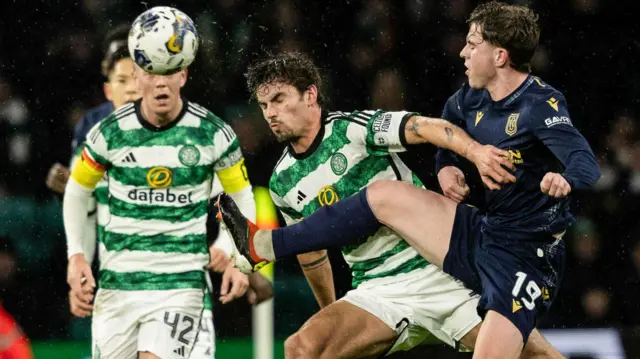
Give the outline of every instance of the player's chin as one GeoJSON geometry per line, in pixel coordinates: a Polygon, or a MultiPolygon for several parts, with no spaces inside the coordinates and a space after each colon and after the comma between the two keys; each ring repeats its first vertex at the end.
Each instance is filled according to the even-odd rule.
{"type": "Polygon", "coordinates": [[[278,142],[282,143],[285,142],[289,142],[296,138],[293,136],[288,132],[280,131],[273,131],[274,134],[278,142]]]}
{"type": "Polygon", "coordinates": [[[484,88],[482,82],[475,78],[470,76],[468,80],[469,86],[474,89],[480,89],[484,88]]]}
{"type": "Polygon", "coordinates": [[[166,115],[171,111],[171,107],[169,104],[165,103],[160,103],[156,101],[153,107],[152,106],[152,111],[157,115],[164,116],[162,115],[166,115]]]}

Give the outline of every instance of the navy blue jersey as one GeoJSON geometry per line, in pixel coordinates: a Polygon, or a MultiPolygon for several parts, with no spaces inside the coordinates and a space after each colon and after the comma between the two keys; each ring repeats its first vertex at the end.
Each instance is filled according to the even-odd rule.
{"type": "MultiPolygon", "coordinates": [[[[462,128],[481,144],[489,144],[510,152],[510,161],[516,165],[516,183],[503,185],[501,190],[493,191],[485,189],[486,208],[484,222],[491,228],[498,230],[502,228],[517,232],[535,232],[560,233],[575,221],[569,210],[570,198],[556,199],[541,192],[540,183],[547,172],[561,173],[571,186],[572,191],[588,187],[598,180],[600,172],[593,153],[583,136],[573,127],[563,94],[531,74],[518,89],[501,101],[493,101],[486,89],[471,89],[467,83],[448,100],[442,117],[462,128]]],[[[458,158],[450,151],[440,149],[436,155],[437,171],[446,166],[458,164],[458,158]]]]}
{"type": "Polygon", "coordinates": [[[114,111],[114,107],[112,102],[108,101],[98,106],[89,109],[75,127],[75,133],[72,142],[72,157],[76,155],[81,150],[87,134],[90,129],[97,123],[114,111]]]}

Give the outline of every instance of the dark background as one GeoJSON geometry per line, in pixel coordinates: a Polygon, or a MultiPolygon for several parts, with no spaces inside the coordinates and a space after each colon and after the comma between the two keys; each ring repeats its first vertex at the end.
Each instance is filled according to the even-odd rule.
{"type": "MultiPolygon", "coordinates": [[[[407,109],[438,117],[445,102],[464,80],[463,62],[459,57],[467,30],[465,20],[477,2],[466,0],[432,1],[425,0],[297,1],[188,0],[176,2],[107,0],[3,1],[0,7],[4,19],[0,23],[0,234],[9,236],[16,248],[17,275],[0,285],[0,302],[13,314],[32,340],[86,338],[86,321],[71,319],[67,306],[66,259],[60,204],[43,183],[48,169],[54,162],[68,163],[73,127],[87,109],[104,101],[100,69],[102,35],[116,24],[131,22],[142,10],[155,5],[174,5],[192,17],[201,36],[201,46],[184,91],[188,99],[200,103],[229,122],[239,135],[253,185],[266,187],[272,168],[282,152],[253,103],[249,102],[243,76],[247,63],[264,51],[299,50],[310,53],[322,70],[329,109],[349,111],[356,109],[407,109]]],[[[637,36],[637,13],[632,10],[631,1],[580,0],[526,2],[540,14],[542,37],[533,63],[534,73],[565,94],[574,123],[588,139],[600,162],[603,176],[593,190],[576,194],[573,208],[579,219],[567,237],[569,255],[564,285],[551,313],[539,325],[546,328],[614,327],[634,328],[640,324],[640,227],[637,210],[640,196],[640,140],[637,122],[640,89],[638,65],[640,46],[637,36]]],[[[316,310],[315,302],[294,260],[276,265],[276,335],[283,337],[291,333],[316,310]]],[[[217,304],[215,312],[219,337],[251,335],[250,308],[242,301],[223,307],[217,304]]],[[[437,191],[433,162],[433,148],[419,147],[405,156],[429,187],[437,191]]],[[[339,296],[349,289],[350,277],[338,252],[332,252],[339,296]]]]}

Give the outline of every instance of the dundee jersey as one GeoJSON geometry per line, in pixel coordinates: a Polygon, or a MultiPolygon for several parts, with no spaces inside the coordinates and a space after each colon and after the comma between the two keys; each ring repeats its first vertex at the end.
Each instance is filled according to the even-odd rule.
{"type": "MultiPolygon", "coordinates": [[[[481,144],[490,144],[510,152],[510,160],[516,167],[516,183],[505,185],[498,191],[485,190],[485,224],[492,230],[508,229],[510,233],[560,233],[575,221],[569,210],[569,198],[556,199],[542,192],[539,185],[547,172],[561,173],[574,190],[587,187],[598,178],[599,172],[594,155],[585,139],[572,124],[564,95],[535,76],[528,76],[521,86],[510,95],[499,101],[493,101],[485,89],[471,89],[467,83],[448,100],[444,110],[443,117],[462,128],[481,144]]],[[[437,156],[438,171],[443,167],[456,164],[458,159],[451,151],[440,149],[437,156]]]]}

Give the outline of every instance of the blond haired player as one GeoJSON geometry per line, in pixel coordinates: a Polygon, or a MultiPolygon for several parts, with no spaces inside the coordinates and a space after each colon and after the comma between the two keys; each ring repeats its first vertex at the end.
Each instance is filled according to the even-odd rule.
{"type": "MultiPolygon", "coordinates": [[[[104,236],[100,243],[100,288],[94,300],[92,333],[94,358],[187,358],[192,352],[204,306],[205,288],[205,267],[210,262],[206,236],[207,209],[214,177],[218,176],[225,191],[237,201],[246,215],[255,218],[255,204],[237,138],[230,127],[206,109],[183,98],[180,93],[188,78],[186,69],[168,76],[150,75],[136,66],[134,72],[136,84],[141,92],[142,99],[121,107],[90,130],[80,158],[73,169],[65,192],[63,213],[68,246],[68,280],[73,294],[88,304],[93,298],[94,278],[83,252],[87,207],[91,193],[100,179],[107,173],[110,218],[104,229],[104,236]],[[84,277],[88,285],[81,286],[84,277]]],[[[232,296],[243,295],[248,285],[247,277],[236,271],[230,280],[241,289],[241,293],[227,293],[232,296]]]]}

